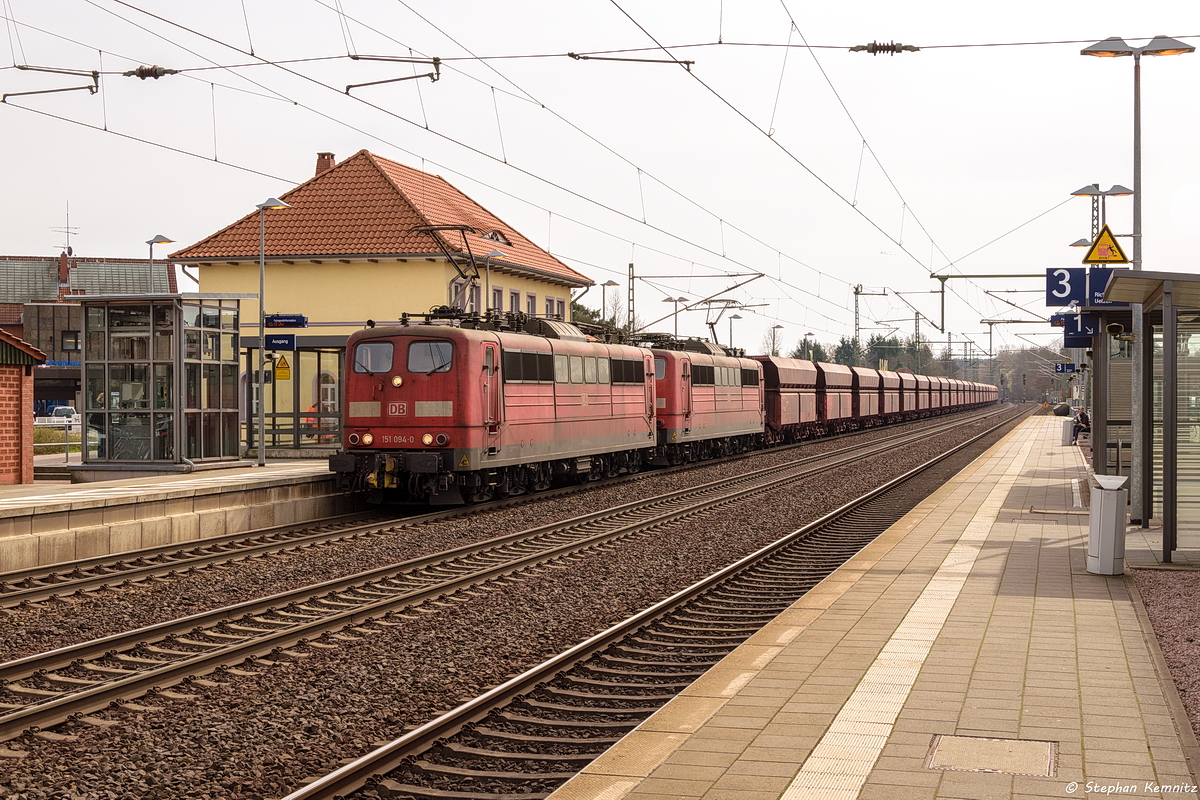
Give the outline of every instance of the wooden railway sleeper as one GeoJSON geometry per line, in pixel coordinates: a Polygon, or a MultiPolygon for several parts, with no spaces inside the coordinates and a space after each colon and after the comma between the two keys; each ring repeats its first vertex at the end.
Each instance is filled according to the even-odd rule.
{"type": "MultiPolygon", "coordinates": [[[[626,702],[654,702],[665,703],[676,696],[676,692],[653,694],[645,694],[627,695],[611,693],[589,692],[561,689],[549,685],[540,687],[541,692],[556,697],[577,699],[590,701],[619,703],[626,702]]],[[[609,688],[617,689],[628,688],[620,685],[613,685],[609,688]]]]}
{"type": "Polygon", "coordinates": [[[439,757],[464,758],[485,758],[503,761],[527,761],[533,759],[554,763],[586,765],[595,759],[598,754],[574,754],[513,752],[472,747],[451,742],[436,745],[431,752],[439,757]]]}
{"type": "Polygon", "coordinates": [[[639,707],[613,708],[559,704],[525,698],[517,702],[517,706],[523,706],[527,708],[556,713],[603,716],[617,715],[643,718],[654,713],[660,708],[661,704],[650,705],[639,707]]]}
{"type": "MultiPolygon", "coordinates": [[[[574,776],[576,772],[552,773],[521,773],[517,772],[509,773],[444,766],[425,761],[416,761],[409,767],[412,771],[426,774],[432,777],[440,777],[448,775],[486,780],[519,782],[523,783],[532,780],[551,780],[564,781],[574,776]]],[[[405,791],[429,792],[431,787],[411,786],[405,791]]],[[[481,796],[495,796],[490,793],[481,796]]]]}
{"type": "Polygon", "coordinates": [[[576,676],[566,673],[555,677],[558,681],[596,687],[609,687],[618,685],[627,688],[665,689],[670,688],[679,691],[691,685],[695,681],[669,682],[658,683],[648,682],[625,682],[617,683],[613,681],[604,681],[576,676]]]}
{"type": "Polygon", "coordinates": [[[597,728],[615,731],[626,731],[634,729],[641,724],[641,720],[596,720],[592,721],[576,720],[561,720],[529,716],[508,711],[496,711],[495,716],[511,723],[532,726],[540,728],[549,727],[588,729],[597,728]]]}
{"type": "Polygon", "coordinates": [[[485,723],[480,723],[473,726],[467,725],[465,730],[484,738],[510,741],[515,742],[530,742],[542,744],[553,744],[582,745],[586,744],[607,745],[614,744],[624,737],[582,738],[541,736],[520,734],[487,727],[485,723]]]}

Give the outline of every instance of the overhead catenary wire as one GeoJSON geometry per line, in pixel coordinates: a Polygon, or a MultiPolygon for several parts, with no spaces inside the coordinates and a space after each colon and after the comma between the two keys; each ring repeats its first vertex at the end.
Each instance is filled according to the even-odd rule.
{"type": "MultiPolygon", "coordinates": [[[[631,221],[638,222],[636,217],[555,182],[549,180],[511,163],[506,166],[577,198],[597,206],[631,221]]],[[[124,0],[112,0],[114,2],[197,36],[221,45],[235,51],[245,53],[235,46],[206,35],[174,21],[132,5],[124,0]]],[[[697,243],[688,238],[647,222],[643,223],[649,229],[745,268],[751,267],[730,257],[725,252],[720,253],[697,243]]],[[[440,132],[431,129],[430,133],[486,158],[503,163],[493,155],[440,132]]],[[[560,119],[601,147],[632,166],[637,166],[597,139],[555,113],[556,118],[560,119]]],[[[392,111],[358,97],[354,96],[354,100],[395,118],[420,127],[418,123],[392,111]]],[[[697,203],[663,182],[649,176],[663,186],[720,221],[722,227],[728,224],[723,218],[705,209],[697,203]]],[[[285,67],[279,67],[287,73],[308,81],[329,90],[337,91],[334,87],[285,67]]],[[[294,104],[322,117],[341,124],[346,124],[340,119],[319,111],[312,107],[293,100],[294,104]]],[[[416,157],[411,151],[353,126],[346,125],[354,130],[358,130],[376,140],[390,144],[400,150],[416,157]]],[[[834,276],[827,275],[794,257],[793,260],[824,276],[849,286],[849,284],[834,276]]],[[[730,225],[731,228],[765,246],[770,247],[765,242],[735,226],[730,225]]],[[[472,177],[447,167],[451,173],[470,179],[472,177]]],[[[525,202],[524,198],[519,198],[506,192],[501,192],[506,195],[525,202]]],[[[489,184],[478,182],[497,191],[502,191],[489,184]]],[[[609,235],[608,232],[592,226],[587,226],[609,235]]],[[[823,298],[818,298],[825,302],[831,302],[823,298]]],[[[841,310],[849,312],[843,306],[841,310]]],[[[530,203],[536,207],[540,206],[530,203]]],[[[620,239],[624,237],[613,237],[620,239]]]]}
{"type": "MultiPolygon", "coordinates": [[[[731,224],[726,220],[716,215],[713,215],[718,219],[723,233],[723,229],[725,225],[730,225],[730,227],[736,229],[736,227],[731,224]]],[[[648,247],[645,249],[649,250],[662,253],[671,257],[678,257],[671,253],[667,253],[664,251],[653,248],[648,247]]],[[[631,242],[631,244],[636,244],[639,246],[643,246],[634,241],[621,236],[615,236],[614,238],[620,239],[624,239],[631,242]]],[[[617,213],[623,213],[614,208],[602,205],[602,207],[609,211],[614,211],[617,213]]],[[[246,171],[256,174],[261,174],[259,175],[266,174],[257,170],[251,169],[246,169],[246,171]]],[[[187,152],[176,148],[167,147],[166,149],[173,150],[177,152],[187,152]]],[[[366,134],[372,136],[372,138],[376,139],[380,141],[386,141],[373,134],[366,134]]],[[[288,102],[287,97],[279,96],[275,99],[280,99],[281,101],[288,102]]],[[[552,219],[553,212],[548,209],[543,209],[547,211],[548,217],[552,219]]],[[[724,244],[721,248],[721,254],[719,255],[726,256],[724,244]]],[[[549,183],[557,188],[565,188],[551,182],[549,183]]],[[[807,267],[814,270],[820,274],[820,271],[812,267],[808,267],[808,265],[804,265],[807,267]]],[[[321,112],[315,112],[315,109],[310,109],[312,108],[304,107],[308,110],[313,111],[318,114],[321,112]]],[[[515,198],[524,202],[529,202],[523,198],[515,198]]],[[[713,267],[706,265],[703,266],[707,269],[713,269],[713,267]]],[[[712,253],[715,255],[717,255],[716,251],[710,250],[708,252],[712,253]]],[[[657,180],[652,176],[647,174],[647,177],[657,180]]],[[[688,241],[687,243],[690,245],[694,245],[693,242],[688,241]]],[[[217,66],[212,67],[207,69],[221,68],[217,66]]],[[[489,188],[496,189],[496,186],[489,186],[489,188]]],[[[126,137],[133,139],[138,139],[138,137],[126,137]]],[[[235,165],[230,164],[230,166],[234,166],[237,168],[242,168],[235,165]]],[[[530,204],[540,208],[542,207],[535,204],[530,204]]],[[[481,185],[489,185],[487,184],[481,182],[481,185]]],[[[629,218],[637,220],[634,216],[629,218]]],[[[150,142],[146,142],[150,144],[154,144],[156,143],[150,142]]],[[[641,177],[641,175],[639,172],[639,182],[641,177]]],[[[212,85],[210,82],[210,92],[212,85]]],[[[239,91],[246,91],[244,90],[236,89],[239,91]]],[[[643,218],[645,215],[643,209],[643,218]]],[[[828,276],[831,277],[835,277],[836,281],[836,276],[828,276]]],[[[601,231],[603,232],[608,233],[607,231],[601,231]]],[[[214,150],[215,148],[215,141],[214,143],[214,150]]],[[[644,205],[644,198],[643,200],[643,207],[644,205]]],[[[797,260],[798,263],[804,263],[800,262],[797,260]]],[[[824,302],[825,299],[821,298],[824,302]]],[[[71,121],[70,119],[65,121],[71,121]]],[[[594,139],[593,137],[593,141],[597,141],[594,139]]],[[[513,195],[507,195],[511,197],[513,195]]],[[[658,232],[664,232],[663,230],[658,232]]],[[[761,240],[756,240],[761,242],[762,244],[761,240]]],[[[372,104],[367,103],[371,106],[372,104]]],[[[53,116],[52,114],[48,116],[53,116]]],[[[508,194],[507,192],[503,194],[508,194]]],[[[215,138],[215,131],[214,136],[215,138]]],[[[39,113],[41,112],[36,112],[39,113]]],[[[426,126],[427,128],[427,123],[426,126]]],[[[402,149],[404,148],[399,148],[402,149]]],[[[666,187],[669,188],[671,187],[666,187]]],[[[701,206],[696,206],[699,207],[701,206]]],[[[831,319],[833,318],[828,318],[831,319]]],[[[452,141],[452,137],[451,138],[452,141]]]]}

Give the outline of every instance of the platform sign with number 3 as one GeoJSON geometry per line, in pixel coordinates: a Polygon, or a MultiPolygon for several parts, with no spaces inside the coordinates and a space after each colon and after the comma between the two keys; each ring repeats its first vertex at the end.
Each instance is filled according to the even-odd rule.
{"type": "Polygon", "coordinates": [[[1050,307],[1066,307],[1074,303],[1079,306],[1085,305],[1087,298],[1087,269],[1082,267],[1047,268],[1046,305],[1050,307]]]}

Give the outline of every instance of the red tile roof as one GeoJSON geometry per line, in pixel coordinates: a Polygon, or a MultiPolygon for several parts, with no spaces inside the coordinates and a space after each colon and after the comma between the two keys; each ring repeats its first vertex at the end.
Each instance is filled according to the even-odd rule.
{"type": "MultiPolygon", "coordinates": [[[[426,226],[467,225],[475,230],[465,235],[471,253],[481,259],[498,248],[506,257],[493,259],[492,264],[515,268],[516,272],[531,271],[571,285],[587,285],[593,282],[550,255],[440,177],[361,151],[280,197],[292,207],[266,211],[266,255],[270,258],[430,257],[443,255],[430,233],[414,230],[426,226]],[[508,243],[503,243],[487,236],[498,232],[508,243]]],[[[255,211],[194,245],[169,255],[172,260],[187,262],[259,258],[259,213],[255,211]]],[[[451,254],[467,253],[463,235],[456,231],[433,232],[451,254]]]]}

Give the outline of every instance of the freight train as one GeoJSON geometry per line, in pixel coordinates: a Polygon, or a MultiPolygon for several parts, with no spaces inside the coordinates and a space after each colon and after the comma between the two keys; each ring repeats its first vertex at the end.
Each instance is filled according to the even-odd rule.
{"type": "Polygon", "coordinates": [[[520,315],[462,316],[451,309],[424,315],[405,315],[397,326],[367,328],[348,337],[342,450],[328,460],[341,491],[366,494],[370,501],[461,504],[544,490],[563,480],[581,482],[748,451],[794,441],[977,407],[998,401],[996,387],[960,380],[770,356],[751,356],[703,340],[651,335],[632,345],[588,334],[572,323],[520,315]]]}

